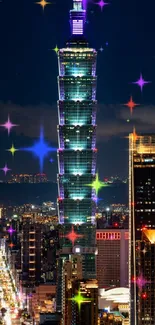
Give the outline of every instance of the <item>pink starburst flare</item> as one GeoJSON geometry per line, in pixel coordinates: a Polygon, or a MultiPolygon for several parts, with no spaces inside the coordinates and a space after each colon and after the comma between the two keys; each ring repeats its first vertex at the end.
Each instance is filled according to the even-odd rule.
{"type": "Polygon", "coordinates": [[[133,278],[132,282],[136,283],[134,282],[136,282],[137,285],[140,290],[142,290],[145,285],[151,282],[149,281],[144,278],[142,274],[141,273],[138,277],[134,278],[133,278]]]}
{"type": "Polygon", "coordinates": [[[5,175],[6,177],[7,172],[11,170],[11,169],[8,168],[7,164],[4,164],[6,165],[2,168],[1,167],[1,171],[2,169],[5,175]]]}
{"type": "Polygon", "coordinates": [[[5,128],[6,130],[7,128],[8,134],[9,135],[10,135],[11,129],[14,127],[19,126],[17,124],[13,124],[10,120],[10,118],[8,114],[8,119],[5,123],[0,125],[1,126],[5,128]]]}
{"type": "Polygon", "coordinates": [[[104,1],[105,0],[101,0],[96,4],[100,6],[101,10],[102,11],[105,6],[110,4],[104,1]]]}
{"type": "Polygon", "coordinates": [[[12,232],[16,232],[15,231],[11,226],[8,230],[8,231],[10,234],[11,235],[14,233],[12,232]]]}
{"type": "Polygon", "coordinates": [[[140,88],[142,93],[144,85],[151,83],[151,81],[145,81],[142,75],[143,74],[140,74],[140,78],[135,82],[131,82],[134,84],[137,84],[140,88]]]}

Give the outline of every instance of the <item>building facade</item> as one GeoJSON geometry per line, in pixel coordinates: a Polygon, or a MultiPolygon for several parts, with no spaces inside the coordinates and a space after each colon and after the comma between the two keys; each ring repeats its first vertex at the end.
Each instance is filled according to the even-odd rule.
{"type": "Polygon", "coordinates": [[[116,228],[112,229],[96,229],[97,255],[97,277],[99,289],[105,288],[116,287],[127,287],[129,283],[128,278],[128,264],[129,242],[129,233],[127,229],[119,229],[116,228]]]}
{"type": "Polygon", "coordinates": [[[95,236],[96,226],[95,222],[96,202],[96,194],[91,185],[96,178],[96,157],[97,153],[96,144],[96,109],[97,105],[96,98],[96,84],[97,80],[96,73],[96,61],[97,53],[94,49],[89,47],[87,41],[84,36],[84,26],[86,19],[86,11],[84,7],[85,0],[73,0],[73,8],[70,13],[71,37],[64,48],[58,50],[58,64],[59,68],[58,85],[59,92],[58,111],[58,117],[59,121],[58,130],[58,142],[59,146],[58,151],[58,207],[59,221],[61,225],[60,238],[60,252],[57,295],[57,310],[62,312],[64,302],[62,289],[63,287],[63,274],[62,270],[65,260],[69,260],[71,255],[78,254],[82,256],[82,275],[83,279],[93,279],[96,277],[95,260],[95,236]]]}
{"type": "Polygon", "coordinates": [[[155,278],[154,274],[155,266],[155,135],[150,134],[138,135],[135,132],[129,136],[129,175],[130,219],[130,233],[129,258],[130,266],[129,264],[130,290],[130,325],[151,325],[155,324],[155,278]]]}
{"type": "Polygon", "coordinates": [[[29,214],[25,213],[22,218],[22,226],[21,247],[21,264],[22,278],[22,282],[23,286],[27,286],[34,287],[37,282],[39,283],[41,278],[42,260],[42,240],[43,242],[42,233],[42,226],[41,224],[36,222],[36,215],[32,213],[33,214],[29,214]]]}
{"type": "Polygon", "coordinates": [[[83,325],[87,324],[92,325],[97,325],[98,323],[98,285],[96,280],[82,280],[72,279],[66,291],[67,298],[66,303],[66,310],[68,310],[68,317],[66,323],[65,321],[65,325],[75,325],[73,324],[83,325]],[[80,296],[81,301],[80,305],[75,301],[74,300],[75,297],[80,296]]]}
{"type": "Polygon", "coordinates": [[[73,0],[73,8],[70,12],[70,22],[72,35],[65,48],[58,50],[59,73],[58,82],[59,90],[58,113],[59,120],[58,133],[59,148],[58,151],[58,189],[59,195],[58,202],[59,220],[62,226],[61,233],[61,245],[62,249],[61,254],[65,258],[71,254],[78,253],[83,255],[83,278],[95,278],[95,216],[96,204],[95,202],[96,196],[95,192],[90,185],[95,180],[96,160],[97,149],[96,148],[96,58],[97,54],[95,50],[89,47],[84,35],[84,26],[86,18],[86,12],[83,6],[83,0],[73,0]]]}

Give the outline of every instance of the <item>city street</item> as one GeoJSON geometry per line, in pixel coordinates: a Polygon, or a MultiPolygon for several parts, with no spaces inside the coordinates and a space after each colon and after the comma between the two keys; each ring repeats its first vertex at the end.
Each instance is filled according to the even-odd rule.
{"type": "Polygon", "coordinates": [[[15,289],[11,275],[7,266],[6,265],[4,257],[2,256],[2,252],[0,249],[0,325],[19,325],[20,323],[20,319],[18,315],[19,309],[19,304],[16,293],[15,294],[15,289]]]}

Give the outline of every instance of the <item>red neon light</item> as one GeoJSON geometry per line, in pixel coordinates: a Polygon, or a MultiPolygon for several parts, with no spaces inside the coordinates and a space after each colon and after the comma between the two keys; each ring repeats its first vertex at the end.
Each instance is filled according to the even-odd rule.
{"type": "Polygon", "coordinates": [[[119,232],[112,231],[110,232],[97,232],[96,235],[96,239],[99,240],[120,240],[121,238],[121,233],[119,232]]]}

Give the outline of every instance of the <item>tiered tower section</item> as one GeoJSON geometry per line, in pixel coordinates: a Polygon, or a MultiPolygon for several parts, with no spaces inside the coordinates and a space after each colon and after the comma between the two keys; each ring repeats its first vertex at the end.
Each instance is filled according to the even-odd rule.
{"type": "Polygon", "coordinates": [[[97,54],[95,50],[88,47],[88,44],[83,35],[84,24],[86,17],[86,12],[83,8],[83,0],[73,0],[73,10],[70,11],[70,21],[72,33],[72,37],[68,42],[66,48],[60,49],[58,53],[59,69],[59,75],[58,80],[59,90],[58,113],[59,117],[58,136],[59,141],[58,158],[58,167],[59,171],[58,180],[58,188],[59,196],[58,200],[59,214],[59,220],[61,224],[79,225],[89,223],[93,224],[95,222],[96,194],[90,185],[95,179],[97,149],[96,148],[96,70],[96,58],[97,54]]]}

